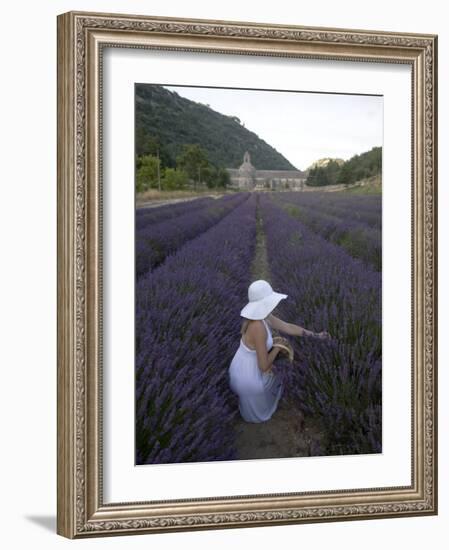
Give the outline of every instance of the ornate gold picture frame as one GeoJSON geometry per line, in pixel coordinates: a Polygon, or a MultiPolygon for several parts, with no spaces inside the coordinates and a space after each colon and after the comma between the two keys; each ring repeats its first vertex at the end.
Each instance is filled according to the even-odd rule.
{"type": "Polygon", "coordinates": [[[68,538],[273,525],[314,522],[430,515],[437,513],[437,37],[432,35],[321,28],[243,22],[76,12],[58,15],[58,377],[57,381],[58,405],[57,533],[68,538]],[[154,500],[149,488],[147,501],[105,502],[103,471],[103,336],[103,187],[102,128],[103,52],[107,48],[202,52],[206,54],[238,54],[249,59],[260,56],[366,63],[372,62],[408,65],[411,69],[411,165],[412,311],[403,313],[412,318],[410,452],[411,485],[401,486],[284,493],[154,500]]]}

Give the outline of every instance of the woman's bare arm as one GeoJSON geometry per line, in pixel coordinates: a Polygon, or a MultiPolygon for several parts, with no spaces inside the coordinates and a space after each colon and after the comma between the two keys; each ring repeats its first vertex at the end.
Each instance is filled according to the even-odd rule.
{"type": "Polygon", "coordinates": [[[330,338],[329,332],[324,331],[317,333],[304,328],[299,325],[291,323],[288,323],[278,318],[271,313],[267,318],[267,319],[272,327],[284,333],[294,336],[315,336],[321,338],[330,338]]]}
{"type": "Polygon", "coordinates": [[[253,323],[252,330],[252,335],[254,339],[256,352],[257,356],[258,366],[262,372],[267,372],[271,369],[273,362],[281,348],[275,347],[268,353],[266,347],[266,343],[267,335],[266,330],[263,323],[253,323]]]}
{"type": "Polygon", "coordinates": [[[272,314],[270,314],[267,319],[272,327],[286,334],[294,336],[298,336],[309,335],[311,336],[316,334],[315,332],[308,330],[301,326],[296,324],[286,322],[278,318],[272,314]]]}

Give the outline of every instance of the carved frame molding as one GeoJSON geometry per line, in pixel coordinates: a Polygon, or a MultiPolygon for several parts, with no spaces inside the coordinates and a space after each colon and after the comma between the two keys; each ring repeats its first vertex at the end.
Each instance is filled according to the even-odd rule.
{"type": "Polygon", "coordinates": [[[127,15],[69,12],[58,17],[58,413],[58,492],[57,533],[70,538],[126,534],[240,527],[338,520],[424,515],[437,513],[437,141],[437,36],[358,30],[330,29],[231,21],[199,20],[127,15]],[[102,496],[102,253],[102,187],[101,128],[102,52],[104,47],[150,48],[227,54],[283,56],[361,62],[407,63],[412,66],[412,226],[412,289],[413,293],[412,378],[412,486],[403,487],[226,497],[133,503],[104,504],[102,496]]]}

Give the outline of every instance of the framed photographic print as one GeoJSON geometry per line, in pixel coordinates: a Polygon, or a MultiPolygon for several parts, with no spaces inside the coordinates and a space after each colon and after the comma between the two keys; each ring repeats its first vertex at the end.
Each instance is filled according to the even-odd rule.
{"type": "Polygon", "coordinates": [[[58,533],[68,538],[427,515],[437,514],[437,36],[430,35],[147,16],[71,12],[58,16],[58,533]]]}

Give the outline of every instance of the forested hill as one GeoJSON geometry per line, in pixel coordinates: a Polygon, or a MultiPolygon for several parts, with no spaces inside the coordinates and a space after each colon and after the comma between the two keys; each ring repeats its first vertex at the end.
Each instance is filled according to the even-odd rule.
{"type": "Polygon", "coordinates": [[[207,152],[209,160],[215,165],[230,168],[237,168],[242,164],[244,151],[250,151],[252,164],[258,169],[287,170],[296,168],[286,158],[253,132],[243,126],[238,118],[224,115],[215,111],[206,105],[189,100],[158,85],[137,84],[135,88],[136,96],[136,155],[147,155],[147,143],[152,138],[156,138],[160,143],[165,165],[174,167],[176,157],[181,153],[183,144],[197,144],[207,152]]]}
{"type": "Polygon", "coordinates": [[[374,147],[371,150],[355,156],[346,161],[342,162],[338,159],[325,159],[329,162],[321,165],[316,164],[310,168],[306,184],[312,186],[323,186],[337,184],[350,184],[377,175],[381,174],[382,166],[382,147],[374,147]]]}

